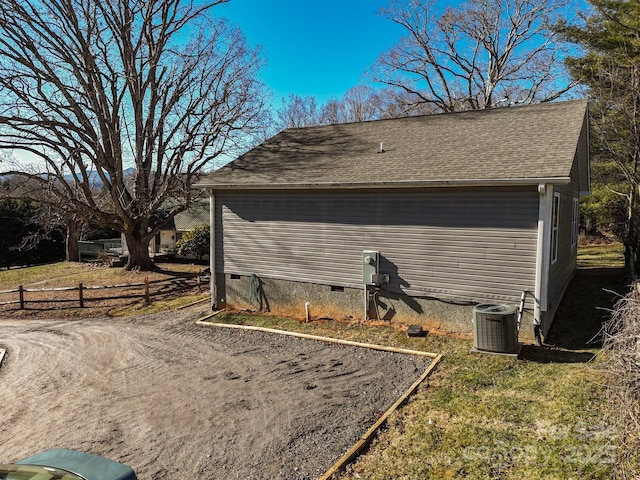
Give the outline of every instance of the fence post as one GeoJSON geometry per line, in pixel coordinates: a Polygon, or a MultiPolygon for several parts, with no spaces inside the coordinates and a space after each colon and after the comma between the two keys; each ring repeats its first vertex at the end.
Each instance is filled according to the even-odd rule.
{"type": "Polygon", "coordinates": [[[20,308],[21,310],[24,309],[24,289],[22,285],[20,285],[19,288],[19,294],[20,308]]]}
{"type": "Polygon", "coordinates": [[[79,283],[79,298],[80,308],[82,308],[84,307],[83,288],[83,284],[81,283],[79,283]]]}
{"type": "Polygon", "coordinates": [[[145,277],[145,300],[147,304],[150,303],[149,283],[149,281],[148,277],[145,277]]]}

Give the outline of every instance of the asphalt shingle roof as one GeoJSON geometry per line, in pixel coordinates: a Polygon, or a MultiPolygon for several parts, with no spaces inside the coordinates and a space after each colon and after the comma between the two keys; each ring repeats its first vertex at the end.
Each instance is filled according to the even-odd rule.
{"type": "Polygon", "coordinates": [[[406,183],[471,183],[475,181],[565,178],[569,177],[586,114],[587,100],[571,101],[495,109],[285,130],[203,179],[199,184],[206,187],[243,187],[401,184],[406,183]],[[381,142],[384,151],[380,153],[381,142]]]}
{"type": "Polygon", "coordinates": [[[174,218],[175,231],[190,231],[197,227],[204,225],[209,225],[210,218],[209,217],[209,203],[207,198],[205,201],[200,200],[191,203],[188,209],[177,214],[174,218]]]}

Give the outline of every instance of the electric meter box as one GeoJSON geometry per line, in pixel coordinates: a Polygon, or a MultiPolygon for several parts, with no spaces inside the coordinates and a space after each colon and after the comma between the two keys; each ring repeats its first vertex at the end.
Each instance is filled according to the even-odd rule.
{"type": "Polygon", "coordinates": [[[379,252],[377,251],[364,250],[362,253],[363,282],[363,284],[370,285],[375,285],[374,281],[373,276],[379,273],[379,252]]]}

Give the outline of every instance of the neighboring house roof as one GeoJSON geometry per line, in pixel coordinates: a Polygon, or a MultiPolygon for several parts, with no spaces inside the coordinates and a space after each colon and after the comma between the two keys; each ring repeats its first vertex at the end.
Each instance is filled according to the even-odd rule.
{"type": "Polygon", "coordinates": [[[175,231],[190,231],[197,227],[204,225],[209,225],[210,222],[209,205],[208,199],[195,201],[191,204],[188,209],[178,214],[174,217],[175,231]]]}
{"type": "MultiPolygon", "coordinates": [[[[186,231],[190,231],[197,227],[204,225],[209,225],[210,221],[209,210],[209,203],[208,199],[200,199],[193,202],[189,205],[188,209],[175,215],[163,228],[163,230],[174,230],[179,232],[186,231]]],[[[154,225],[155,218],[152,217],[150,224],[154,225]]]]}
{"type": "Polygon", "coordinates": [[[495,183],[529,184],[552,180],[567,183],[579,143],[588,141],[583,128],[586,120],[587,100],[562,102],[434,115],[285,130],[200,181],[197,186],[213,188],[283,188],[438,185],[495,183]]]}

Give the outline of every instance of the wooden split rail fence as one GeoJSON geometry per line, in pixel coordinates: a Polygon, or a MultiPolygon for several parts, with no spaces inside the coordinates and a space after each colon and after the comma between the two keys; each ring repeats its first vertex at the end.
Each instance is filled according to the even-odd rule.
{"type": "Polygon", "coordinates": [[[208,277],[199,276],[190,279],[186,278],[150,281],[146,277],[144,282],[110,285],[87,286],[80,283],[76,286],[41,288],[26,288],[21,285],[15,289],[0,291],[0,298],[4,298],[8,295],[17,294],[17,299],[6,301],[0,301],[0,306],[13,305],[18,305],[21,310],[26,308],[27,303],[77,303],[83,309],[86,303],[92,301],[119,300],[131,298],[144,298],[146,303],[150,303],[152,296],[185,289],[191,287],[198,287],[201,292],[203,285],[208,285],[208,277]],[[111,289],[120,291],[117,295],[107,296],[85,296],[85,292],[105,289],[111,289]],[[42,293],[60,293],[78,291],[77,296],[71,296],[67,298],[39,298],[42,293]],[[160,285],[169,284],[167,289],[152,294],[151,285],[160,285]],[[34,294],[34,298],[27,298],[27,294],[34,294]],[[124,294],[123,291],[135,291],[132,293],[124,294]]]}

